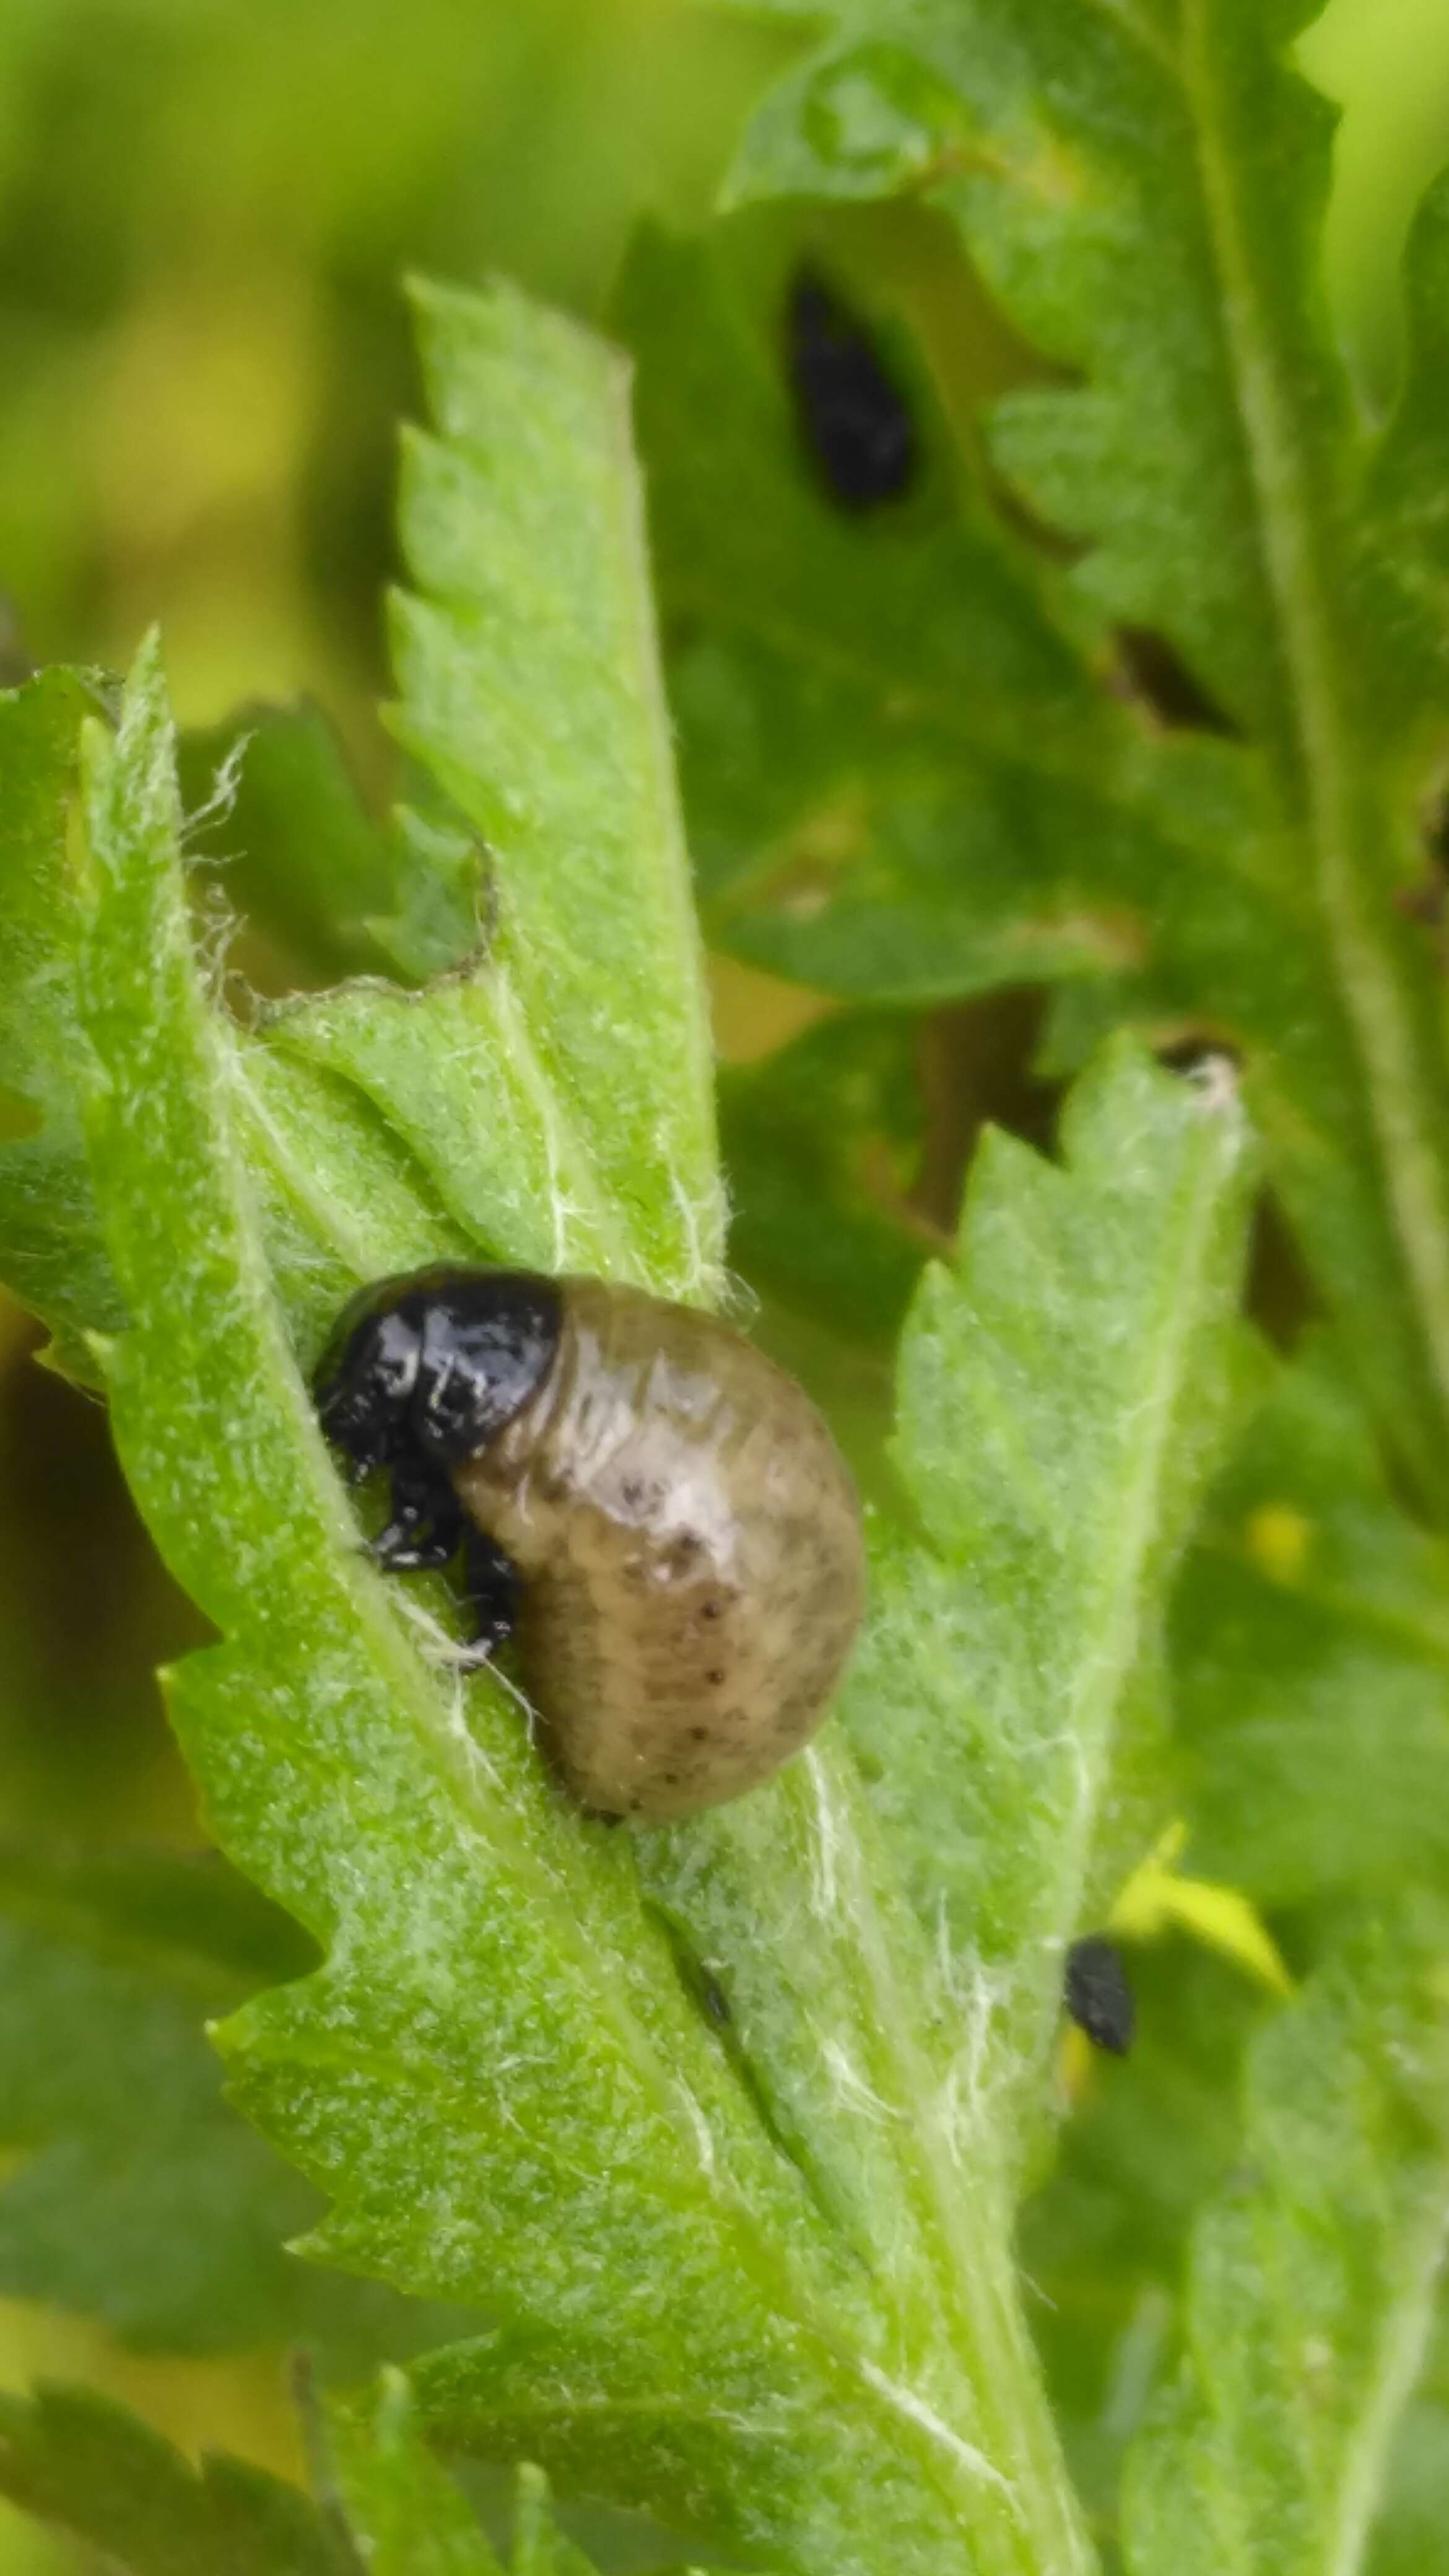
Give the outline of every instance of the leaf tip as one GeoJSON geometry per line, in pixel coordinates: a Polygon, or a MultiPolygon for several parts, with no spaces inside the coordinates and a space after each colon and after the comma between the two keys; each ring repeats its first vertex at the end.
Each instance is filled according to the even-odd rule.
{"type": "Polygon", "coordinates": [[[126,687],[128,694],[138,695],[147,693],[164,683],[164,669],[160,623],[153,622],[146,630],[137,649],[127,674],[126,687]]]}

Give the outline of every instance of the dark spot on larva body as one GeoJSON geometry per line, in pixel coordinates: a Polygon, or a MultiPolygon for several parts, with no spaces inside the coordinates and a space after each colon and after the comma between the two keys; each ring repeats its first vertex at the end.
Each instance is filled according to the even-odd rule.
{"type": "Polygon", "coordinates": [[[799,1387],[716,1318],[602,1282],[478,1270],[436,1270],[371,1290],[339,1324],[317,1387],[326,1428],[361,1474],[384,1468],[393,1478],[393,1518],[375,1554],[399,1570],[461,1558],[478,1625],[478,1662],[513,1632],[541,1749],[591,1814],[661,1822],[724,1801],[766,1779],[818,1726],[853,1642],[863,1595],[863,1558],[856,1496],[823,1422],[799,1387]],[[703,1664],[704,1630],[729,1615],[728,1632],[709,1639],[717,1660],[703,1664]]]}

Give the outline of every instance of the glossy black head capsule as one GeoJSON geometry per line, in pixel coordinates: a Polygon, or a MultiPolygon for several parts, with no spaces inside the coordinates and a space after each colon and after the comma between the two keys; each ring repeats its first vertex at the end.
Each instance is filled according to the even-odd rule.
{"type": "Polygon", "coordinates": [[[324,1435],[351,1460],[354,1482],[381,1466],[413,1457],[442,1469],[476,1454],[507,1424],[539,1383],[554,1359],[560,1330],[561,1298],[557,1282],[533,1273],[442,1265],[374,1283],[344,1308],[314,1375],[314,1391],[324,1435]]]}
{"type": "Polygon", "coordinates": [[[1127,2055],[1135,2033],[1135,2003],[1122,1958],[1116,1947],[1102,1936],[1086,1936],[1072,1945],[1066,1958],[1065,2001],[1069,2016],[1095,2045],[1116,2055],[1127,2055]]]}
{"type": "Polygon", "coordinates": [[[789,380],[804,446],[832,498],[847,511],[864,512],[903,495],[912,483],[917,463],[917,437],[911,413],[861,323],[813,270],[802,266],[789,289],[786,335],[789,380]]]}

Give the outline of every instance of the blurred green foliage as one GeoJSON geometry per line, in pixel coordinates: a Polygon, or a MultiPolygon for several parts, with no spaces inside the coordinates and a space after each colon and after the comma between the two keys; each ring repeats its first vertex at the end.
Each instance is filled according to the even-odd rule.
{"type": "MultiPolygon", "coordinates": [[[[579,311],[602,308],[638,213],[701,220],[750,104],[795,42],[780,26],[652,0],[309,0],[2,0],[0,51],[0,655],[122,664],[142,627],[160,616],[182,717],[214,725],[244,700],[313,694],[330,713],[375,801],[391,788],[394,758],[373,718],[384,677],[378,595],[392,570],[396,424],[419,401],[399,277],[414,266],[469,281],[496,269],[579,311]]],[[[190,1795],[165,1735],[151,1671],[199,1635],[200,1621],[160,1570],[113,1465],[101,1410],[28,1363],[34,1333],[8,1308],[0,1314],[0,1809],[95,1844],[138,1832],[182,1844],[194,1837],[190,1795]]],[[[1449,140],[1449,17],[1440,0],[1335,0],[1303,48],[1312,75],[1347,106],[1329,240],[1329,291],[1367,400],[1392,387],[1402,330],[1393,266],[1413,202],[1449,140]]],[[[883,279],[921,333],[946,406],[1017,364],[1013,346],[929,226],[880,214],[833,218],[842,263],[883,279]]],[[[742,1162],[801,1080],[824,1091],[837,1077],[828,1029],[791,1068],[740,1074],[724,1098],[725,1132],[742,1162]]],[[[782,992],[731,971],[718,982],[721,1033],[730,1051],[753,1058],[810,1015],[782,992]]],[[[894,1201],[914,1160],[913,1066],[893,1024],[855,1067],[880,1088],[894,1201]]],[[[842,1172],[831,1184],[858,1219],[859,1253],[903,1299],[910,1275],[900,1232],[880,1225],[881,1176],[842,1172]]],[[[266,2403],[240,2374],[228,2383],[236,2446],[288,2460],[266,2403]]],[[[771,1262],[813,1285],[814,1246],[779,1227],[737,1256],[772,1291],[771,1262]]],[[[0,2566],[10,2576],[69,2562],[0,2510],[0,2566]]],[[[1255,1855],[1225,1814],[1224,1863],[1274,1886],[1274,1855],[1255,1855]]],[[[17,2314],[0,2374],[20,2376],[41,2331],[17,2314]]],[[[141,2402],[185,2435],[184,2399],[158,2377],[141,2402]]],[[[970,1015],[951,1037],[957,1071],[974,1061],[970,1015]]],[[[926,1185],[910,1215],[922,1243],[937,1216],[926,1185]]],[[[1033,1101],[1015,1072],[1017,1123],[1032,1124],[1033,1101]]],[[[1204,1657],[1203,1693],[1234,1684],[1204,1657]]],[[[1031,1034],[1007,1030],[1018,1069],[1031,1034]]],[[[881,1388],[852,1389],[867,1414],[881,1388]]]]}
{"type": "Polygon", "coordinates": [[[0,34],[0,572],[32,654],[124,660],[142,621],[163,614],[187,718],[221,713],[243,695],[319,687],[357,725],[378,678],[377,579],[386,562],[395,426],[413,391],[398,272],[413,263],[466,279],[497,268],[578,307],[597,301],[640,205],[700,216],[746,104],[780,48],[742,24],[657,0],[420,1],[405,14],[372,0],[9,0],[0,34]]]}

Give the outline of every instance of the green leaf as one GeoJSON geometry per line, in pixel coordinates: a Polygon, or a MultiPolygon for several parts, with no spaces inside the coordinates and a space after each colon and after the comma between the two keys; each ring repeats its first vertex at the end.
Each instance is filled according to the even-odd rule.
{"type": "Polygon", "coordinates": [[[7,926],[0,947],[0,1111],[8,1138],[19,1122],[38,1131],[0,1144],[0,1226],[7,1282],[55,1331],[58,1357],[73,1374],[93,1375],[78,1336],[86,1329],[120,1321],[119,1295],[103,1249],[85,1160],[76,1095],[83,1048],[73,996],[75,920],[69,817],[76,786],[76,753],[81,716],[95,701],[95,684],[84,675],[57,669],[0,698],[0,890],[7,926]]]}
{"type": "MultiPolygon", "coordinates": [[[[286,1301],[302,1350],[315,1357],[342,1301],[360,1282],[417,1266],[429,1259],[477,1257],[478,1240],[454,1220],[401,1137],[359,1089],[326,1064],[324,1047],[292,1049],[269,1038],[229,1034],[228,1068],[234,1116],[271,1268],[286,1301]]],[[[376,989],[384,1016],[410,999],[381,988],[354,986],[320,1000],[315,1008],[323,1025],[334,1004],[345,1015],[352,994],[365,1013],[376,989]]],[[[446,1095],[449,1074],[440,1053],[434,1059],[439,1095],[446,1095]]]]}
{"type": "Polygon", "coordinates": [[[605,344],[499,286],[483,300],[420,285],[413,292],[438,435],[412,434],[405,449],[402,537],[419,594],[395,599],[396,732],[490,847],[497,910],[488,980],[498,1041],[543,1115],[554,1166],[553,1207],[580,1194],[601,1231],[619,1209],[628,1226],[603,1268],[624,1267],[643,1248],[660,1283],[706,1296],[717,1278],[723,1219],[714,1155],[708,1038],[661,681],[655,661],[641,500],[631,453],[625,369],[605,344]]]}
{"type": "Polygon", "coordinates": [[[313,1952],[294,1926],[218,1862],[155,1854],[80,1858],[0,1848],[0,2143],[11,2153],[0,2193],[0,2292],[98,2317],[130,2344],[203,2352],[304,2341],[328,2367],[358,2368],[458,2330],[458,2317],[315,2271],[283,2250],[316,2219],[317,2196],[222,2100],[220,2070],[203,2037],[203,2018],[232,2008],[262,1984],[303,1971],[313,1952]]]}
{"type": "MultiPolygon", "coordinates": [[[[649,1881],[720,1991],[775,2128],[867,2265],[911,2288],[902,2150],[890,2114],[922,2136],[942,2122],[946,2156],[972,2175],[967,2209],[936,2179],[950,2218],[922,2256],[934,2280],[987,2275],[1013,2174],[1043,2121],[1065,1943],[1096,1920],[1148,1834],[1160,1747],[1159,1667],[1165,1587],[1232,1400],[1231,1321],[1242,1252],[1247,1157],[1236,1102],[1170,1080],[1125,1053],[1073,1102],[1062,1173],[998,1136],[979,1165],[967,1206],[961,1272],[928,1271],[905,1338],[896,1462],[917,1517],[909,1530],[877,1524],[871,1614],[841,1711],[863,1766],[877,1822],[904,1863],[938,1970],[914,1967],[933,1997],[939,2093],[932,2117],[925,2070],[902,2062],[906,2005],[887,1971],[892,1947],[909,1975],[910,1941],[877,1896],[872,1824],[828,1746],[788,1776],[779,1801],[747,1800],[649,1848],[649,1881]]],[[[987,2350],[983,2319],[971,2314],[981,2380],[1010,2385],[1011,2353],[987,2350]]]]}
{"type": "MultiPolygon", "coordinates": [[[[105,1080],[94,1101],[92,1145],[110,1237],[136,1322],[105,1355],[118,1446],[164,1553],[230,1641],[181,1668],[172,1703],[220,1841],[324,1943],[327,1966],[235,2015],[221,2034],[238,2099],[337,2199],[313,2250],[432,2295],[482,2297],[503,2326],[497,2341],[459,2347],[422,2382],[431,2407],[461,2439],[544,2456],[603,2494],[718,2527],[800,2569],[949,2564],[973,2529],[988,2567],[1023,2568],[1023,2527],[1070,2533],[1018,2323],[992,2330],[1015,2375],[991,2392],[968,2388],[932,2288],[905,2366],[850,2254],[759,2120],[756,2096],[724,2052],[637,1889],[628,1839],[581,1823],[546,1780],[498,1684],[451,1685],[426,1663],[397,1593],[363,1563],[266,1283],[246,1182],[229,1136],[231,1042],[194,983],[176,863],[169,731],[153,658],[139,666],[117,744],[91,737],[88,815],[96,895],[85,982],[88,1022],[105,1080]],[[936,2403],[1034,2449],[1018,2518],[1001,2473],[936,2403]]],[[[1005,2238],[988,2233],[991,2302],[1010,2297],[1005,2238]]],[[[804,1775],[786,1813],[812,1815],[818,1790],[804,1775]]]]}
{"type": "MultiPolygon", "coordinates": [[[[340,1267],[325,1274],[333,1308],[347,1284],[430,1256],[366,1247],[377,1186],[358,1188],[362,1164],[403,1151],[415,1207],[397,1205],[397,1181],[377,1176],[409,1239],[415,1216],[434,1231],[432,1250],[643,1278],[667,1293],[706,1296],[718,1279],[723,1208],[714,1163],[706,1018],[658,680],[620,361],[597,340],[499,290],[485,300],[418,287],[416,297],[441,432],[409,442],[403,506],[404,541],[424,595],[396,600],[397,732],[488,848],[492,922],[483,951],[418,994],[367,981],[274,1010],[240,1063],[270,1197],[292,1207],[315,1193],[318,1147],[339,1166],[302,1226],[328,1233],[340,1267]]],[[[372,925],[411,969],[442,936],[420,890],[473,857],[439,821],[404,812],[399,826],[412,864],[400,922],[372,925]]]]}
{"type": "MultiPolygon", "coordinates": [[[[952,467],[900,510],[857,521],[837,511],[804,471],[778,352],[784,279],[739,249],[716,257],[648,228],[635,240],[613,314],[639,365],[638,405],[690,832],[710,936],[752,962],[855,999],[917,1002],[1040,977],[1074,976],[1134,960],[1143,933],[1122,896],[1184,864],[1173,836],[1202,829],[1178,772],[1216,803],[1224,763],[1213,745],[1168,759],[1101,688],[1076,632],[1021,540],[1001,533],[952,467]]],[[[1233,790],[1233,829],[1246,838],[1259,826],[1250,799],[1233,790]]]]}
{"type": "Polygon", "coordinates": [[[173,2447],[124,2409],[88,2390],[45,2388],[31,2401],[0,2393],[0,2493],[45,2521],[89,2543],[129,2576],[357,2576],[357,2562],[298,2491],[239,2459],[210,2455],[198,2474],[173,2447]]]}
{"type": "Polygon", "coordinates": [[[903,1342],[896,1463],[915,1510],[919,1537],[887,1540],[876,1559],[874,1616],[846,1692],[845,1715],[881,1808],[907,1848],[918,1909],[950,1947],[978,2101],[1042,2081],[1067,1941],[1103,1918],[1119,1882],[1142,1855],[1163,1800],[1163,1627],[1167,1585],[1238,1398],[1236,1314],[1250,1158],[1234,1090],[1175,1081],[1119,1047],[1074,1092],[1063,1127],[1064,1170],[1053,1170],[1005,1135],[990,1134],[972,1171],[959,1273],[928,1271],[903,1342]]]}
{"type": "MultiPolygon", "coordinates": [[[[780,282],[745,241],[714,257],[646,231],[634,247],[617,310],[636,355],[654,537],[673,648],[670,669],[691,831],[712,938],[750,960],[835,992],[905,1004],[1051,975],[1095,1040],[1127,1014],[1159,1039],[1193,1026],[1230,1031],[1245,1054],[1254,1107],[1303,1166],[1305,1196],[1392,1331],[1357,1338],[1358,1365],[1380,1373],[1405,1346],[1396,1262],[1375,1201],[1374,1148],[1341,1014],[1318,964],[1318,931],[1308,893],[1282,877],[1283,831],[1260,763],[1229,742],[1186,732],[1163,735],[1101,686],[1107,639],[1017,538],[999,532],[972,490],[863,525],[841,519],[802,474],[777,353],[780,282]],[[1266,1085],[1286,1026],[1298,1066],[1292,1103],[1266,1085]]],[[[1423,1451],[1424,1412],[1387,1397],[1432,1483],[1438,1455],[1423,1451]]],[[[1064,1050],[1072,1070],[1089,1050],[1082,1040],[1064,1050]]]]}
{"type": "Polygon", "coordinates": [[[1385,2478],[1390,2444],[1433,2328],[1435,2283],[1449,2237],[1449,1995],[1442,1923],[1407,1920],[1363,1926],[1263,2033],[1251,2051],[1243,2153],[1230,2181],[1196,2220],[1188,2274],[1185,2353],[1174,2389],[1129,2460],[1124,2506],[1124,2553],[1133,2576],[1159,2576],[1162,2569],[1285,2576],[1358,2565],[1385,2478]]]}
{"type": "MultiPolygon", "coordinates": [[[[1013,2175],[1044,2116],[1064,1947],[1141,1848],[1165,1585],[1231,1398],[1230,1327],[1242,1251],[1246,1158],[1236,1102],[1172,1082],[1126,1053],[1073,1104],[1064,1174],[998,1138],[969,1199],[961,1275],[927,1273],[904,1349],[897,1459],[919,1519],[913,1532],[877,1526],[871,1619],[841,1709],[876,1815],[829,1739],[786,1775],[775,1795],[742,1801],[645,1846],[646,1880],[726,2016],[725,2045],[747,2071],[776,2133],[869,2274],[893,2283],[902,2319],[959,2289],[952,2336],[970,2355],[987,2456],[1004,2457],[1021,2358],[999,2263],[1013,2175]],[[927,1954],[902,1919],[882,1843],[907,1861],[927,1954]],[[912,2043],[912,1989],[931,1997],[932,2026],[912,2043]]],[[[1017,2492],[1051,2473],[1041,2458],[1022,2467],[1017,2492]]]]}
{"type": "MultiPolygon", "coordinates": [[[[1066,895],[1085,890],[1089,918],[1125,900],[1141,948],[1098,963],[1121,978],[1113,1004],[1159,1027],[1188,1020],[1236,1039],[1275,1178],[1374,1405],[1437,1508],[1449,1503],[1449,1106],[1436,949],[1411,905],[1433,876],[1424,829],[1443,771],[1445,345],[1436,285],[1443,268],[1443,196],[1430,203],[1410,255],[1414,346],[1399,415],[1386,428],[1359,415],[1324,327],[1317,273],[1332,118],[1281,57],[1308,7],[1227,0],[1062,12],[1052,0],[840,0],[809,15],[819,41],[762,110],[734,174],[733,193],[859,197],[907,184],[948,213],[1010,318],[1059,372],[998,405],[989,430],[994,459],[1035,514],[1070,538],[1077,557],[1063,583],[1086,635],[1119,626],[1159,637],[1237,740],[1211,742],[1199,785],[1164,812],[1170,864],[1143,873],[1141,838],[1093,828],[1051,881],[1026,870],[1014,945],[1066,895]]],[[[1014,935],[993,853],[968,850],[956,882],[988,939],[1014,935]]],[[[868,885],[872,845],[856,840],[861,886],[868,885]]],[[[965,686],[990,690],[984,658],[965,686]]]]}
{"type": "Polygon", "coordinates": [[[1233,1882],[1267,1906],[1299,1905],[1356,1889],[1390,1892],[1406,1878],[1445,1885],[1449,1864],[1449,1555],[1444,1543],[1409,1520],[1393,1496],[1335,1353],[1320,1345],[1280,1372],[1217,1489],[1173,1606],[1172,1643],[1194,1873],[1233,1882]]]}
{"type": "MultiPolygon", "coordinates": [[[[988,281],[1031,342],[1089,379],[1082,388],[1035,387],[1009,396],[995,418],[994,445],[1047,520],[1090,542],[1075,586],[1109,617],[1171,638],[1218,703],[1246,727],[1297,741],[1285,606],[1297,520],[1321,501],[1325,458],[1347,427],[1345,387],[1317,338],[1313,262],[1327,181],[1332,112],[1277,59],[1284,38],[1314,11],[1307,0],[1266,12],[1236,0],[1203,0],[1177,14],[1154,4],[1066,19],[1048,0],[913,8],[905,0],[836,0],[807,14],[829,30],[815,57],[793,73],[741,150],[730,185],[735,200],[784,192],[860,194],[860,174],[828,104],[841,89],[940,116],[942,164],[927,173],[927,191],[958,221],[988,281]],[[1269,465],[1276,459],[1282,479],[1265,509],[1269,465]],[[1264,148],[1268,140],[1294,159],[1283,169],[1264,148]]],[[[889,171],[865,193],[887,194],[900,180],[889,171]]]]}
{"type": "MultiPolygon", "coordinates": [[[[247,1071],[275,1091],[295,1087],[298,1134],[288,1140],[303,1170],[312,1159],[313,1076],[344,1097],[395,1155],[401,1148],[413,1188],[434,1210],[433,1231],[450,1236],[465,1258],[509,1257],[527,1266],[615,1274],[628,1266],[628,1236],[601,1195],[598,1172],[556,1085],[537,1058],[528,1022],[503,962],[493,954],[475,970],[441,980],[417,997],[371,980],[278,1009],[266,1019],[261,1044],[246,1058],[247,1071]]],[[[368,1261],[358,1245],[352,1256],[360,1279],[407,1263],[368,1261]]],[[[661,1284],[683,1286],[686,1255],[677,1241],[665,1258],[677,1265],[661,1284]]],[[[346,1184],[332,1193],[341,1212],[370,1205],[346,1184]]],[[[655,1200],[655,1211],[677,1226],[674,1202],[655,1200]]]]}

